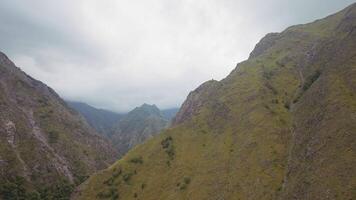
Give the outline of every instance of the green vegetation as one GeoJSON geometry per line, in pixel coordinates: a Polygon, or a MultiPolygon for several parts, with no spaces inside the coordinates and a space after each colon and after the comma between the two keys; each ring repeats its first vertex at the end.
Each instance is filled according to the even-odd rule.
{"type": "Polygon", "coordinates": [[[0,160],[0,199],[27,199],[39,199],[50,200],[59,199],[63,200],[68,199],[74,188],[88,178],[89,175],[100,169],[105,168],[116,159],[117,154],[107,141],[97,136],[78,115],[66,106],[64,102],[53,90],[42,83],[33,79],[18,68],[0,52],[0,80],[1,84],[0,91],[0,160]]]}
{"type": "Polygon", "coordinates": [[[97,194],[97,196],[99,199],[103,199],[118,200],[119,198],[119,194],[117,188],[113,187],[110,187],[108,191],[104,191],[97,194]]]}
{"type": "Polygon", "coordinates": [[[143,162],[143,161],[142,157],[137,157],[130,159],[129,162],[137,164],[142,164],[143,162]]]}
{"type": "Polygon", "coordinates": [[[123,177],[122,175],[124,181],[127,183],[129,183],[130,180],[133,175],[133,173],[129,173],[131,172],[124,174],[123,173],[123,177]]]}
{"type": "Polygon", "coordinates": [[[0,195],[1,199],[6,200],[44,200],[46,199],[51,200],[58,199],[65,200],[69,198],[74,188],[74,186],[64,179],[59,180],[51,186],[43,186],[35,190],[29,190],[26,185],[28,185],[23,177],[18,177],[7,179],[0,184],[0,195]]]}
{"type": "Polygon", "coordinates": [[[307,78],[306,82],[304,83],[303,88],[304,91],[308,90],[313,83],[320,77],[321,73],[321,71],[320,70],[316,70],[311,76],[307,78]]]}
{"type": "Polygon", "coordinates": [[[56,131],[49,131],[48,134],[48,139],[49,143],[53,143],[51,144],[56,143],[57,143],[59,137],[59,133],[56,131]]]}
{"type": "Polygon", "coordinates": [[[175,153],[174,151],[173,142],[173,138],[170,136],[168,136],[168,137],[161,141],[161,145],[162,147],[165,151],[171,160],[175,159],[174,158],[175,153]]]}
{"type": "Polygon", "coordinates": [[[139,199],[152,200],[163,199],[167,200],[182,199],[207,200],[224,199],[234,200],[253,199],[334,199],[338,200],[353,199],[355,180],[351,175],[356,167],[353,162],[355,141],[353,133],[356,128],[356,120],[352,116],[356,113],[355,76],[355,35],[350,32],[354,26],[353,19],[356,14],[356,5],[353,6],[337,14],[310,24],[294,26],[277,35],[277,39],[260,54],[240,64],[222,81],[209,81],[191,93],[184,104],[184,112],[180,113],[180,121],[154,138],[138,146],[111,167],[91,177],[81,190],[78,200],[92,200],[99,191],[108,190],[109,186],[103,185],[101,181],[113,177],[113,168],[120,167],[126,175],[131,172],[135,175],[130,177],[127,185],[123,179],[117,179],[117,187],[120,192],[120,198],[126,200],[139,199]],[[142,156],[144,163],[135,165],[129,159],[142,156]],[[322,69],[322,75],[315,69],[322,69]]]}
{"type": "Polygon", "coordinates": [[[26,199],[28,196],[29,195],[26,190],[25,187],[24,182],[25,184],[25,179],[21,177],[15,177],[15,178],[8,180],[6,180],[1,183],[0,184],[0,195],[1,199],[7,200],[18,199],[26,199]]]}
{"type": "Polygon", "coordinates": [[[177,186],[180,190],[184,190],[187,189],[188,185],[190,184],[191,180],[189,177],[184,177],[183,181],[178,183],[177,182],[177,186]]]}

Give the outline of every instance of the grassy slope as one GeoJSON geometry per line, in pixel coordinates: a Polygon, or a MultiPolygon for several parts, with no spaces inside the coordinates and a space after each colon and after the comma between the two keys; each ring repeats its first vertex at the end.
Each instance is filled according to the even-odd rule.
{"type": "Polygon", "coordinates": [[[259,55],[239,64],[235,70],[214,89],[214,94],[200,100],[205,103],[190,118],[130,151],[125,157],[109,168],[93,176],[81,186],[74,199],[142,199],[146,200],[205,199],[352,199],[355,195],[352,190],[355,186],[355,164],[352,159],[355,149],[355,138],[353,134],[356,122],[355,116],[356,110],[355,35],[352,31],[356,10],[355,5],[337,14],[310,24],[294,26],[279,34],[273,46],[269,48],[259,55]]]}

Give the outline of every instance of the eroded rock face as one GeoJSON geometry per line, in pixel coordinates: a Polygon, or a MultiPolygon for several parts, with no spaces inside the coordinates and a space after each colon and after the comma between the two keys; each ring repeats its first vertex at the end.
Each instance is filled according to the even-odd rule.
{"type": "Polygon", "coordinates": [[[255,47],[253,51],[250,54],[249,59],[256,57],[260,55],[275,44],[275,42],[279,37],[279,33],[270,33],[260,40],[260,41],[255,47]]]}
{"type": "Polygon", "coordinates": [[[209,102],[211,102],[214,100],[214,96],[219,88],[222,84],[220,82],[213,80],[211,80],[204,83],[195,90],[191,92],[190,93],[178,112],[172,121],[172,126],[175,126],[189,119],[200,110],[200,108],[209,102]]]}
{"type": "Polygon", "coordinates": [[[17,176],[25,178],[27,184],[34,190],[41,190],[40,186],[51,187],[64,180],[73,184],[77,184],[83,181],[91,174],[100,169],[103,169],[116,160],[118,154],[111,144],[100,136],[74,111],[68,108],[65,102],[50,88],[44,84],[32,78],[19,69],[8,59],[6,55],[0,52],[0,161],[0,172],[7,172],[5,173],[0,173],[0,183],[13,180],[17,176]]]}
{"type": "Polygon", "coordinates": [[[15,136],[16,128],[15,124],[11,121],[7,121],[4,125],[4,126],[6,133],[6,138],[8,142],[11,146],[13,146],[15,141],[15,136]]]}

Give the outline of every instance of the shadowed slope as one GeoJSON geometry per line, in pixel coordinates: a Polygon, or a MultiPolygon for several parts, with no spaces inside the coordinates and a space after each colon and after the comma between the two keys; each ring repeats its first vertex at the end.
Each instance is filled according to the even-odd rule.
{"type": "Polygon", "coordinates": [[[44,84],[28,76],[13,64],[4,54],[0,52],[0,199],[30,199],[30,196],[26,196],[26,192],[32,192],[31,195],[52,198],[64,198],[70,194],[72,184],[79,184],[95,171],[105,168],[114,162],[117,157],[117,153],[106,140],[97,135],[76,112],[67,107],[66,103],[50,88],[44,84]]]}

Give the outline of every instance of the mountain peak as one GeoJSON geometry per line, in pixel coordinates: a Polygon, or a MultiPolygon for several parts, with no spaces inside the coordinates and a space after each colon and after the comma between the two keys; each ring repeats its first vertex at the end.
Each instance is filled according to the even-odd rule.
{"type": "Polygon", "coordinates": [[[143,112],[147,114],[148,115],[156,115],[160,116],[161,114],[161,112],[159,108],[154,104],[150,105],[150,104],[145,103],[140,106],[141,107],[136,107],[135,109],[128,113],[128,114],[132,113],[130,114],[137,113],[141,113],[143,112]]]}

